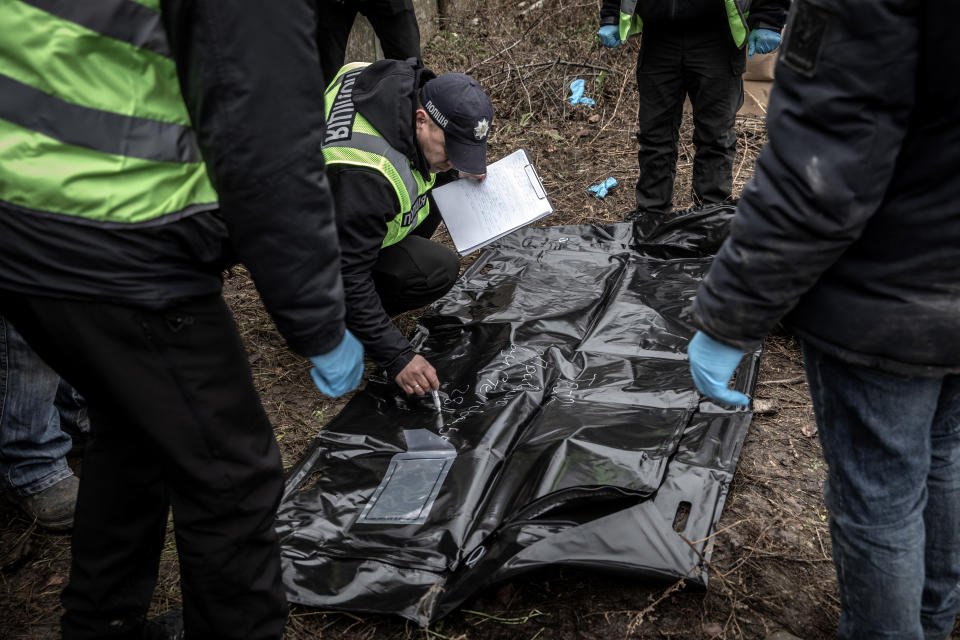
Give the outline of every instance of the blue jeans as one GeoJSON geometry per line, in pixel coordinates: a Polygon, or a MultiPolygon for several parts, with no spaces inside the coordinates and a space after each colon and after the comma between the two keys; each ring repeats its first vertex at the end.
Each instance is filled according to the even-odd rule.
{"type": "Polygon", "coordinates": [[[82,432],[89,430],[85,404],[77,392],[39,358],[9,322],[0,315],[0,482],[23,497],[37,493],[72,475],[65,458],[72,445],[72,438],[61,429],[61,424],[70,425],[82,432]]]}
{"type": "Polygon", "coordinates": [[[960,374],[935,378],[903,378],[847,364],[804,344],[804,359],[823,450],[829,469],[825,493],[841,602],[841,615],[838,633],[840,639],[942,640],[949,637],[960,607],[960,374]]]}

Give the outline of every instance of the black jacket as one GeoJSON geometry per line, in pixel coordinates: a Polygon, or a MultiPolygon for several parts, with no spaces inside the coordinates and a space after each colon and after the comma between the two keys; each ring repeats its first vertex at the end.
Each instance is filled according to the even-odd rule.
{"type": "Polygon", "coordinates": [[[902,375],[935,375],[960,371],[960,108],[960,87],[949,75],[960,66],[960,42],[953,33],[960,18],[960,6],[938,0],[833,0],[814,4],[801,0],[793,8],[768,110],[769,145],[761,153],[754,179],[746,187],[730,232],[697,296],[693,310],[705,332],[722,342],[748,349],[756,345],[780,318],[815,347],[848,362],[902,375]]]}
{"type": "MultiPolygon", "coordinates": [[[[342,255],[341,267],[347,306],[346,325],[363,344],[369,357],[388,370],[390,377],[395,377],[414,356],[410,343],[393,323],[383,308],[372,278],[372,271],[387,231],[387,222],[399,213],[400,203],[392,186],[382,174],[371,169],[340,165],[330,167],[329,175],[335,199],[337,224],[342,255]]],[[[382,60],[371,65],[358,76],[352,94],[355,107],[394,148],[405,154],[424,177],[429,176],[429,167],[415,138],[415,113],[419,88],[435,75],[411,59],[406,61],[382,60]]]]}
{"type": "MultiPolygon", "coordinates": [[[[653,27],[660,29],[681,28],[697,25],[727,29],[723,0],[638,0],[635,13],[643,19],[645,29],[653,27]]],[[[752,0],[747,21],[751,29],[764,28],[779,31],[783,26],[790,0],[752,0]]],[[[620,0],[603,0],[600,15],[600,25],[619,24],[620,0]]]]}
{"type": "Polygon", "coordinates": [[[0,204],[0,288],[31,294],[110,302],[159,309],[186,298],[220,292],[222,270],[237,258],[249,269],[268,311],[292,349],[304,355],[318,355],[336,346],[344,334],[342,291],[330,190],[324,175],[320,149],[323,118],[319,109],[324,87],[313,37],[314,1],[285,2],[282,9],[257,3],[239,5],[212,0],[163,0],[161,14],[176,64],[182,92],[214,187],[218,190],[220,211],[196,214],[178,222],[150,227],[136,226],[108,229],[79,224],[69,217],[25,212],[0,204]]]}

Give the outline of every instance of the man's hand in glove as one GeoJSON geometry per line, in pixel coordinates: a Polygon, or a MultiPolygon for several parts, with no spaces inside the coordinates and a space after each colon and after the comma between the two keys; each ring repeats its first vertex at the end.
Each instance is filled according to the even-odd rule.
{"type": "Polygon", "coordinates": [[[616,48],[621,42],[619,32],[619,27],[616,25],[604,25],[599,28],[598,33],[598,37],[603,45],[608,48],[616,48]]]}
{"type": "Polygon", "coordinates": [[[315,384],[320,391],[332,397],[337,397],[355,389],[361,381],[363,370],[363,348],[361,344],[349,331],[345,331],[344,336],[339,345],[327,353],[309,358],[314,366],[310,372],[315,384]]]}
{"type": "Polygon", "coordinates": [[[777,49],[781,41],[781,36],[779,32],[768,29],[760,28],[751,31],[748,38],[748,57],[752,57],[754,53],[765,54],[771,53],[777,49]]]}
{"type": "Polygon", "coordinates": [[[742,393],[728,388],[727,385],[745,352],[721,343],[698,331],[688,346],[689,366],[695,383],[700,392],[714,401],[728,405],[743,406],[749,404],[749,398],[742,393]]]}

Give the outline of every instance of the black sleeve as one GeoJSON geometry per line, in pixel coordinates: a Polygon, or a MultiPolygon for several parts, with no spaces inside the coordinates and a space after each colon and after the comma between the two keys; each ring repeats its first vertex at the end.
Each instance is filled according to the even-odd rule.
{"type": "Polygon", "coordinates": [[[780,32],[785,24],[787,14],[792,0],[756,0],[751,6],[750,12],[747,21],[751,29],[755,29],[764,28],[780,32]]]}
{"type": "Polygon", "coordinates": [[[265,306],[292,350],[307,356],[323,354],[337,345],[344,333],[344,309],[333,205],[320,150],[323,127],[323,82],[311,25],[315,24],[314,3],[306,0],[283,3],[282,8],[266,3],[244,3],[228,0],[162,0],[162,17],[170,41],[182,92],[238,258],[249,270],[265,306]]]}
{"type": "Polygon", "coordinates": [[[719,341],[746,349],[754,348],[860,235],[881,204],[892,177],[913,106],[919,46],[918,22],[912,0],[845,0],[832,3],[836,8],[829,12],[805,0],[798,0],[791,13],[785,44],[776,69],[776,84],[768,110],[769,143],[759,156],[755,177],[745,187],[732,227],[696,297],[693,310],[700,328],[719,341]]]}
{"type": "Polygon", "coordinates": [[[387,221],[396,216],[399,206],[394,189],[382,175],[369,170],[358,168],[339,168],[330,174],[336,204],[339,238],[342,254],[341,266],[346,300],[346,323],[348,328],[363,344],[369,357],[379,365],[386,367],[392,379],[412,358],[414,353],[409,342],[397,328],[383,307],[372,277],[373,267],[377,260],[387,229],[387,221]]]}
{"type": "Polygon", "coordinates": [[[619,0],[603,0],[600,11],[600,20],[599,24],[602,26],[611,24],[615,25],[619,24],[620,6],[619,0]]]}

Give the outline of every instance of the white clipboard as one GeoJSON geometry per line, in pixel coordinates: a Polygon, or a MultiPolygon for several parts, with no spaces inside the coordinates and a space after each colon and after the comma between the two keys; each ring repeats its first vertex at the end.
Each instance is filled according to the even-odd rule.
{"type": "Polygon", "coordinates": [[[465,255],[551,213],[554,209],[547,196],[539,176],[524,150],[521,149],[487,166],[486,178],[482,181],[463,178],[433,190],[432,195],[458,252],[465,255]]]}

